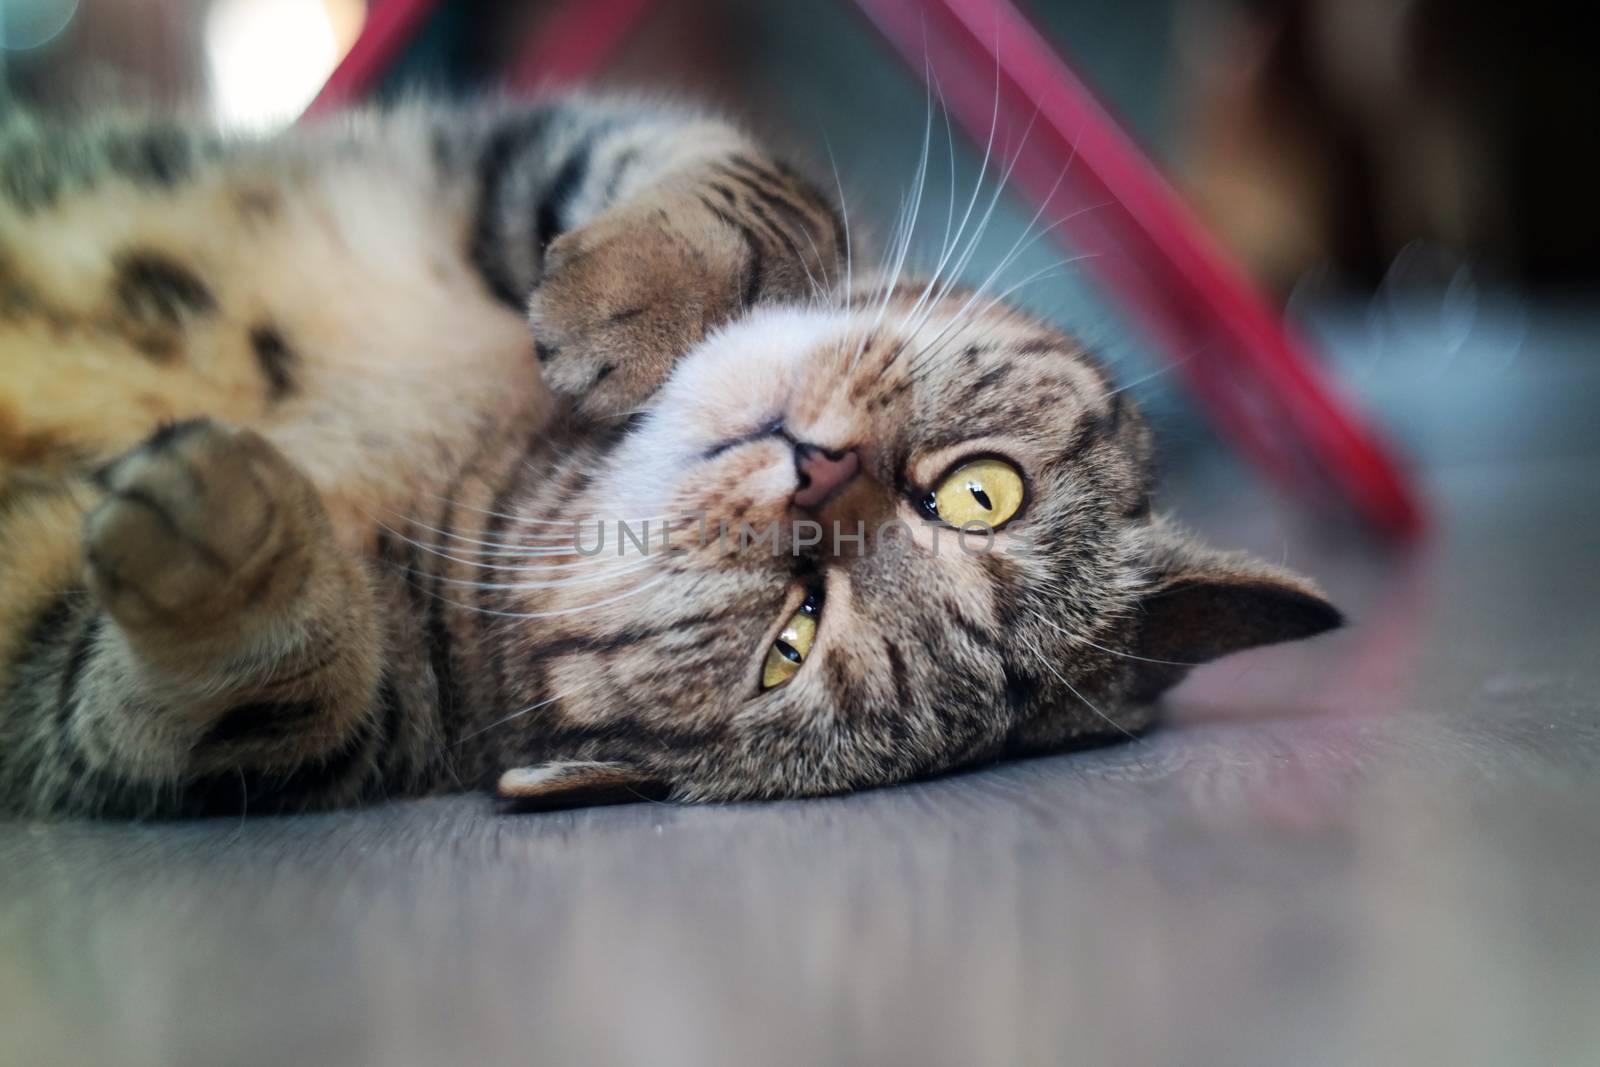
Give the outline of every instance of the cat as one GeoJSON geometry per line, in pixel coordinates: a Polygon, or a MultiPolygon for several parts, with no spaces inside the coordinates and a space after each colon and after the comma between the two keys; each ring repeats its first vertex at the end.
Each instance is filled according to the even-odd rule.
{"type": "Polygon", "coordinates": [[[363,111],[265,136],[226,136],[161,118],[51,123],[10,115],[0,139],[0,812],[148,818],[329,808],[394,797],[487,787],[525,808],[646,796],[696,801],[815,796],[879,786],[1000,759],[1116,740],[1150,727],[1156,698],[1196,664],[1248,647],[1318,634],[1341,616],[1306,579],[1195,543],[1151,510],[1152,434],[1128,397],[1069,335],[979,290],[855,272],[845,213],[821,187],[729,123],[684,105],[581,94],[540,104],[363,111]]]}

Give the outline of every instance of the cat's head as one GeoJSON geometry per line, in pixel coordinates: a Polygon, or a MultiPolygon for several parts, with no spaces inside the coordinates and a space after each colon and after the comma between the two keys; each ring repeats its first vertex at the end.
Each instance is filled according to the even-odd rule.
{"type": "Polygon", "coordinates": [[[1277,569],[1197,546],[1150,512],[1151,432],[1128,398],[1068,337],[1024,313],[957,293],[919,302],[923,289],[905,286],[883,299],[865,295],[843,309],[761,309],[715,332],[682,361],[645,415],[572,486],[544,495],[534,541],[572,537],[560,523],[583,520],[565,578],[524,594],[528,621],[517,659],[536,675],[526,692],[541,707],[518,731],[540,763],[505,774],[502,795],[555,802],[613,791],[702,799],[816,795],[891,783],[1014,753],[1043,751],[1132,735],[1150,724],[1152,700],[1197,664],[1248,647],[1315,634],[1338,624],[1339,615],[1308,582],[1277,569]],[[649,520],[649,550],[634,543],[649,520]]]}

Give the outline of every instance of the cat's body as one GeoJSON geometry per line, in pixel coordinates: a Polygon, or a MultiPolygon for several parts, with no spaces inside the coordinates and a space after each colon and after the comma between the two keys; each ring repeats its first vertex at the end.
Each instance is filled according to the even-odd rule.
{"type": "Polygon", "coordinates": [[[155,124],[68,130],[0,129],[0,811],[158,814],[325,806],[495,782],[510,796],[630,790],[701,799],[829,793],[1143,728],[1152,698],[1193,660],[1324,628],[1337,617],[1303,584],[1183,545],[1148,515],[1148,432],[1100,371],[1048,327],[964,292],[846,285],[844,220],[820,191],[725,124],[674,108],[571,99],[526,111],[408,111],[238,143],[155,124]],[[996,455],[1019,495],[984,551],[968,552],[931,495],[958,460],[996,455]],[[805,598],[812,631],[779,685],[763,688],[763,655],[805,598]],[[680,515],[673,549],[617,555],[618,526],[680,515]],[[872,529],[903,520],[910,535],[836,544],[832,530],[872,529]],[[717,527],[771,532],[777,552],[715,537],[717,527]],[[794,545],[799,517],[829,529],[820,546],[794,545]],[[610,521],[607,549],[590,556],[596,520],[610,521]]]}

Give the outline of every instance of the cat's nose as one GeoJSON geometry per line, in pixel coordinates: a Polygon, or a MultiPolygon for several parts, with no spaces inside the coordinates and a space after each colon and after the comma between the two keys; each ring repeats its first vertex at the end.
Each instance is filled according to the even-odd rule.
{"type": "Polygon", "coordinates": [[[794,460],[800,484],[792,499],[796,506],[810,510],[821,508],[853,481],[860,471],[860,457],[855,449],[833,450],[799,441],[793,447],[794,460]]]}

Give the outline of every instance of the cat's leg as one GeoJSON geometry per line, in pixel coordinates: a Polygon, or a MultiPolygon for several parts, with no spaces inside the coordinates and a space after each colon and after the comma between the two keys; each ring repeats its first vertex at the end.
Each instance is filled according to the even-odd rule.
{"type": "Polygon", "coordinates": [[[824,300],[837,275],[835,235],[829,206],[802,181],[760,157],[736,154],[736,161],[718,160],[674,174],[553,242],[547,258],[547,274],[530,301],[530,318],[548,382],[555,391],[575,397],[581,410],[592,416],[627,414],[654,393],[678,359],[711,330],[756,304],[824,300]]]}
{"type": "Polygon", "coordinates": [[[546,381],[556,391],[574,399],[580,412],[595,419],[627,415],[647,400],[681,356],[709,331],[755,304],[825,299],[835,291],[847,253],[845,224],[837,207],[815,184],[767,154],[727,122],[688,113],[582,100],[568,103],[541,127],[541,137],[518,150],[485,153],[479,165],[483,186],[477,262],[508,289],[532,282],[529,316],[546,381]]]}
{"type": "Polygon", "coordinates": [[[252,432],[198,420],[165,428],[100,474],[105,494],[83,526],[85,589],[61,595],[15,661],[4,700],[5,746],[0,755],[0,793],[7,807],[36,811],[140,814],[333,804],[352,801],[370,784],[379,746],[381,642],[369,577],[360,561],[337,546],[315,487],[275,448],[252,432]]]}

